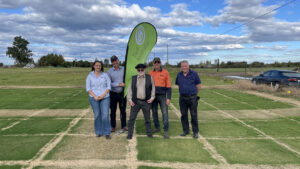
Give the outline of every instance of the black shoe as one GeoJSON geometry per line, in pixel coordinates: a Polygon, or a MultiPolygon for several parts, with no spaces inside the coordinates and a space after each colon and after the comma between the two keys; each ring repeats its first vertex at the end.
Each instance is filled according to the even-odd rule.
{"type": "Polygon", "coordinates": [[[131,140],[132,138],[133,137],[128,135],[127,138],[127,140],[131,140]]]}
{"type": "Polygon", "coordinates": [[[195,139],[199,138],[199,134],[198,133],[194,133],[193,136],[195,139]]]}
{"type": "Polygon", "coordinates": [[[106,139],[109,140],[111,139],[111,136],[110,135],[106,135],[106,139]]]}
{"type": "Polygon", "coordinates": [[[179,136],[185,136],[189,134],[188,132],[184,132],[179,136]]]}
{"type": "Polygon", "coordinates": [[[97,135],[96,136],[96,137],[100,137],[103,136],[99,134],[97,135]]]}
{"type": "Polygon", "coordinates": [[[159,128],[154,128],[156,129],[152,130],[152,133],[156,133],[161,131],[160,130],[159,128]]]}
{"type": "Polygon", "coordinates": [[[148,138],[153,138],[153,136],[152,135],[148,135],[148,138]]]}

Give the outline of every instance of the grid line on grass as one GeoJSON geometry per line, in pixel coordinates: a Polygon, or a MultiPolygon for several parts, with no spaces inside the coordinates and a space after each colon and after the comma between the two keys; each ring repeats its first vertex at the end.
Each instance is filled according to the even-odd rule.
{"type": "MultiPolygon", "coordinates": [[[[250,104],[246,102],[242,102],[232,97],[228,96],[224,94],[218,93],[220,92],[212,91],[215,93],[222,96],[227,98],[233,100],[242,104],[245,104],[261,110],[263,112],[275,115],[280,117],[286,119],[299,123],[300,123],[300,122],[294,119],[283,116],[284,115],[274,113],[269,110],[263,109],[260,108],[260,107],[250,104]]],[[[280,101],[279,99],[278,101],[280,101]]]]}
{"type": "Polygon", "coordinates": [[[18,121],[14,122],[11,124],[3,128],[1,128],[1,131],[4,131],[13,127],[20,123],[20,122],[25,121],[32,117],[37,115],[45,111],[45,109],[41,110],[40,110],[33,113],[28,116],[27,116],[23,118],[18,121]]]}
{"type": "Polygon", "coordinates": [[[256,131],[262,135],[268,138],[277,144],[283,147],[291,152],[295,153],[296,155],[300,156],[300,152],[281,142],[277,140],[273,137],[268,135],[262,131],[257,128],[253,126],[248,124],[242,120],[222,110],[202,100],[201,100],[203,103],[215,108],[220,112],[229,117],[246,126],[247,127],[256,131]]]}
{"type": "MultiPolygon", "coordinates": [[[[211,145],[199,132],[199,138],[197,140],[203,144],[204,148],[205,149],[206,149],[211,156],[217,161],[222,164],[228,164],[228,163],[224,157],[219,154],[213,145],[211,145]]],[[[170,104],[171,106],[178,118],[179,117],[180,119],[180,113],[176,107],[171,103],[170,104]]],[[[189,125],[191,125],[190,122],[189,125]]]]}
{"type": "Polygon", "coordinates": [[[36,164],[40,161],[54,148],[63,138],[71,129],[73,127],[80,121],[82,117],[86,115],[90,110],[91,109],[86,109],[82,111],[81,115],[73,119],[70,123],[68,127],[65,131],[63,131],[58,134],[52,139],[43,147],[42,147],[36,155],[30,160],[29,165],[26,169],[31,169],[36,166],[38,165],[36,164]]]}

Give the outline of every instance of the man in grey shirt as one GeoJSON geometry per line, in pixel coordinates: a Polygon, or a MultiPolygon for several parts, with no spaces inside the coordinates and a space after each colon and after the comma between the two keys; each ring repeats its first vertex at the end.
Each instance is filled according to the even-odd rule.
{"type": "Polygon", "coordinates": [[[137,69],[138,73],[138,75],[132,76],[132,80],[131,83],[128,88],[127,97],[131,107],[130,115],[128,123],[128,134],[127,139],[132,139],[133,131],[135,122],[138,112],[142,109],[144,115],[146,132],[149,138],[153,138],[151,130],[150,112],[151,104],[155,97],[155,87],[153,79],[149,74],[145,74],[145,71],[146,65],[142,64],[138,64],[135,68],[137,69]]]}
{"type": "Polygon", "coordinates": [[[120,114],[121,124],[121,128],[126,131],[129,129],[126,126],[126,98],[122,95],[124,95],[124,85],[123,81],[124,73],[124,67],[119,65],[119,60],[117,56],[113,55],[111,58],[111,62],[113,66],[113,67],[108,70],[107,73],[110,79],[111,79],[110,104],[111,114],[110,112],[111,128],[111,132],[114,132],[116,128],[116,116],[117,104],[119,103],[120,114]]]}

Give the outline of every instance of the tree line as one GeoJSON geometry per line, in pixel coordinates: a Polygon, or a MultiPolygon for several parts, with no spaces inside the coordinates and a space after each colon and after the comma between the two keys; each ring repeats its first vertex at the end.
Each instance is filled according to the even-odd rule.
{"type": "MultiPolygon", "coordinates": [[[[237,68],[254,67],[252,68],[259,67],[300,67],[300,62],[277,62],[266,64],[262,62],[254,62],[250,63],[244,62],[235,62],[231,61],[219,63],[219,58],[212,64],[211,61],[201,62],[198,64],[191,64],[190,67],[195,68],[237,68]]],[[[27,48],[29,42],[25,39],[20,36],[16,36],[13,42],[13,46],[7,48],[6,55],[11,58],[15,59],[16,66],[22,67],[30,63],[34,64],[34,59],[30,57],[34,56],[31,50],[27,48]]],[[[63,55],[51,53],[41,57],[35,65],[38,66],[42,66],[65,67],[91,67],[93,62],[86,61],[82,60],[65,61],[63,55]]],[[[180,62],[175,65],[172,65],[168,63],[165,63],[165,66],[172,67],[180,67],[180,62]]],[[[109,66],[109,59],[104,59],[103,63],[105,67],[109,66]]],[[[152,61],[146,64],[149,66],[153,66],[152,61]]],[[[2,63],[0,63],[0,67],[3,67],[5,65],[2,63]]],[[[121,65],[125,66],[125,62],[121,62],[121,65]]]]}

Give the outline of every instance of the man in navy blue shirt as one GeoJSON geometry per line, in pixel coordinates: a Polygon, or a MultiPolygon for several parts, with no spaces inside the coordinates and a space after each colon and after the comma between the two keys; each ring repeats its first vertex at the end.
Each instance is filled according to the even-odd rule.
{"type": "Polygon", "coordinates": [[[198,93],[200,91],[201,85],[201,81],[197,73],[189,68],[189,65],[187,61],[182,61],[181,64],[181,72],[178,73],[176,79],[176,83],[179,87],[179,91],[180,95],[179,102],[181,114],[181,120],[183,131],[182,135],[180,136],[185,136],[190,133],[189,132],[188,111],[188,109],[190,109],[191,119],[192,128],[193,132],[193,137],[198,139],[199,135],[197,112],[198,100],[199,100],[198,93]]]}

